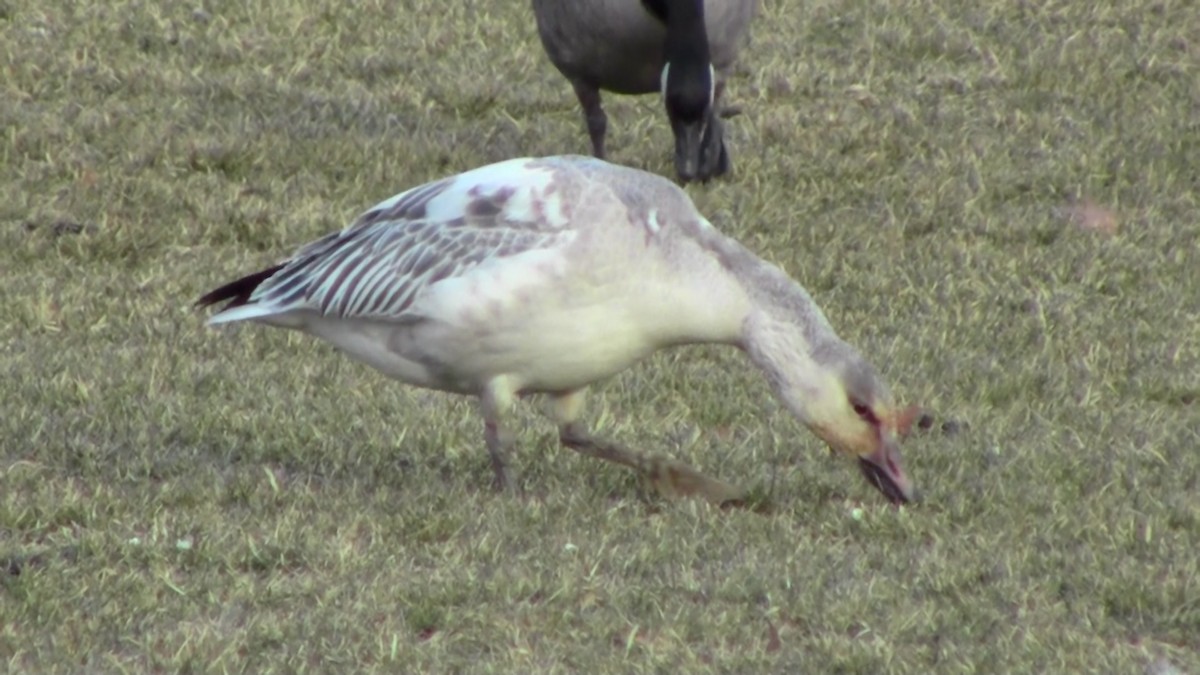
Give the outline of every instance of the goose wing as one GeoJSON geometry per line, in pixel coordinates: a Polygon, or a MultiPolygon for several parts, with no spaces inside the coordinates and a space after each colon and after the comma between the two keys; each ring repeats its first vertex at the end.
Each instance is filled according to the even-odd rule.
{"type": "Polygon", "coordinates": [[[499,163],[416,187],[393,197],[368,210],[346,228],[305,245],[282,264],[244,277],[204,295],[197,304],[208,305],[228,300],[228,304],[208,321],[212,324],[273,317],[307,311],[330,317],[402,321],[421,294],[439,282],[457,277],[485,263],[531,251],[559,248],[574,238],[568,203],[555,179],[562,177],[553,166],[527,159],[499,163]]]}

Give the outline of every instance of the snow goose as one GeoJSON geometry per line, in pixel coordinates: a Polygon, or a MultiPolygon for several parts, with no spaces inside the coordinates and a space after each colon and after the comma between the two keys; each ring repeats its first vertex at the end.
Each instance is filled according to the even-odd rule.
{"type": "Polygon", "coordinates": [[[680,180],[705,180],[728,173],[730,165],[721,122],[714,110],[724,88],[724,80],[746,38],[751,20],[757,9],[757,0],[550,0],[532,0],[541,42],[552,63],[572,84],[582,109],[595,156],[604,159],[607,118],[601,104],[601,89],[622,94],[661,93],[675,139],[675,167],[680,180]]]}
{"type": "Polygon", "coordinates": [[[866,478],[896,504],[911,500],[914,490],[902,466],[898,442],[908,424],[874,368],[855,349],[840,339],[805,289],[782,272],[709,224],[683,190],[666,178],[588,157],[566,156],[507,160],[416,187],[372,207],[347,227],[300,248],[290,259],[215,289],[198,300],[200,306],[227,302],[209,324],[251,321],[308,332],[391,377],[413,385],[479,397],[485,425],[485,438],[498,486],[513,486],[508,460],[513,440],[505,425],[506,412],[522,395],[546,393],[562,444],[581,453],[636,468],[664,493],[700,496],[715,502],[737,499],[741,491],[676,461],[642,453],[593,437],[580,418],[586,388],[662,348],[693,342],[737,345],[762,372],[785,407],[833,449],[858,459],[866,478]]]}

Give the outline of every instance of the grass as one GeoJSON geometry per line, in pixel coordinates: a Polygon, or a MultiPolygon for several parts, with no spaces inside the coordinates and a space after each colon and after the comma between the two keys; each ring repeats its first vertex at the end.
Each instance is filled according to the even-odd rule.
{"type": "MultiPolygon", "coordinates": [[[[1200,94],[1200,17],[1186,1],[963,3],[947,0],[766,2],[728,93],[747,112],[728,123],[736,175],[688,190],[709,218],[805,282],[843,335],[874,359],[899,396],[966,424],[958,434],[920,433],[905,444],[908,468],[927,501],[896,511],[784,413],[736,351],[693,347],[663,354],[599,387],[590,415],[606,435],[673,454],[730,481],[767,486],[776,509],[768,515],[646,499],[632,475],[558,449],[548,424],[529,411],[519,421],[525,499],[495,495],[473,403],[394,384],[310,338],[259,328],[212,332],[189,304],[203,291],[275,259],[407,186],[511,156],[586,152],[587,140],[571,90],[542,55],[527,2],[40,2],[4,0],[0,19],[0,555],[18,564],[0,585],[0,669],[34,672],[206,671],[955,672],[1200,672],[1200,94]]],[[[656,98],[609,98],[612,160],[672,176],[669,130],[656,98]]]]}

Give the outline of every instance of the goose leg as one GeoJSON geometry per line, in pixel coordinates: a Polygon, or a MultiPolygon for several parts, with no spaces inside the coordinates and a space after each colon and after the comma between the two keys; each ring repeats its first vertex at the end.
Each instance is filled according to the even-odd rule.
{"type": "Polygon", "coordinates": [[[512,432],[504,425],[504,418],[513,406],[515,395],[505,377],[499,377],[490,382],[480,397],[481,407],[485,423],[485,440],[494,473],[494,485],[497,490],[516,491],[517,482],[513,471],[508,465],[514,441],[512,432]]]}
{"type": "Polygon", "coordinates": [[[596,439],[588,431],[585,424],[578,419],[585,397],[584,390],[555,397],[552,402],[552,415],[559,427],[560,441],[564,446],[583,454],[630,467],[642,474],[659,493],[667,497],[698,496],[714,504],[720,505],[741,500],[745,495],[744,491],[730,484],[704,475],[686,464],[668,457],[643,454],[616,443],[596,439]]]}
{"type": "Polygon", "coordinates": [[[607,117],[602,107],[600,91],[595,87],[579,81],[573,81],[572,85],[583,110],[585,121],[593,149],[593,155],[600,159],[605,159],[605,140],[607,125],[607,117]]]}

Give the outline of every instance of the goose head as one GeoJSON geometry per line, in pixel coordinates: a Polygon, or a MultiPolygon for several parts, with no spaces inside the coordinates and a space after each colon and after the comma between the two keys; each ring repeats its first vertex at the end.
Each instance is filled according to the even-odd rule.
{"type": "Polygon", "coordinates": [[[660,90],[675,139],[675,163],[677,174],[682,181],[705,180],[725,174],[730,170],[730,160],[724,144],[722,124],[714,109],[717,90],[717,74],[712,64],[705,21],[703,0],[679,0],[664,2],[643,1],[644,6],[665,24],[664,65],[661,75],[660,90]]]}
{"type": "Polygon", "coordinates": [[[820,391],[808,407],[807,424],[811,430],[834,450],[855,459],[865,479],[894,504],[903,504],[916,500],[916,491],[904,468],[899,443],[906,433],[911,414],[895,405],[887,388],[873,368],[860,357],[853,356],[829,368],[820,391]]]}
{"type": "Polygon", "coordinates": [[[723,175],[730,170],[730,162],[725,145],[721,120],[714,110],[715,72],[710,63],[676,63],[669,62],[664,66],[661,83],[665,107],[675,140],[675,165],[677,173],[682,181],[704,180],[723,175]]]}
{"type": "Polygon", "coordinates": [[[796,418],[835,452],[854,459],[867,481],[895,505],[917,500],[917,493],[905,470],[900,450],[900,440],[906,435],[915,409],[898,409],[880,375],[855,349],[832,334],[823,319],[810,321],[808,335],[803,327],[792,321],[761,320],[761,315],[748,322],[749,338],[745,346],[752,360],[760,366],[777,396],[796,418]]]}

